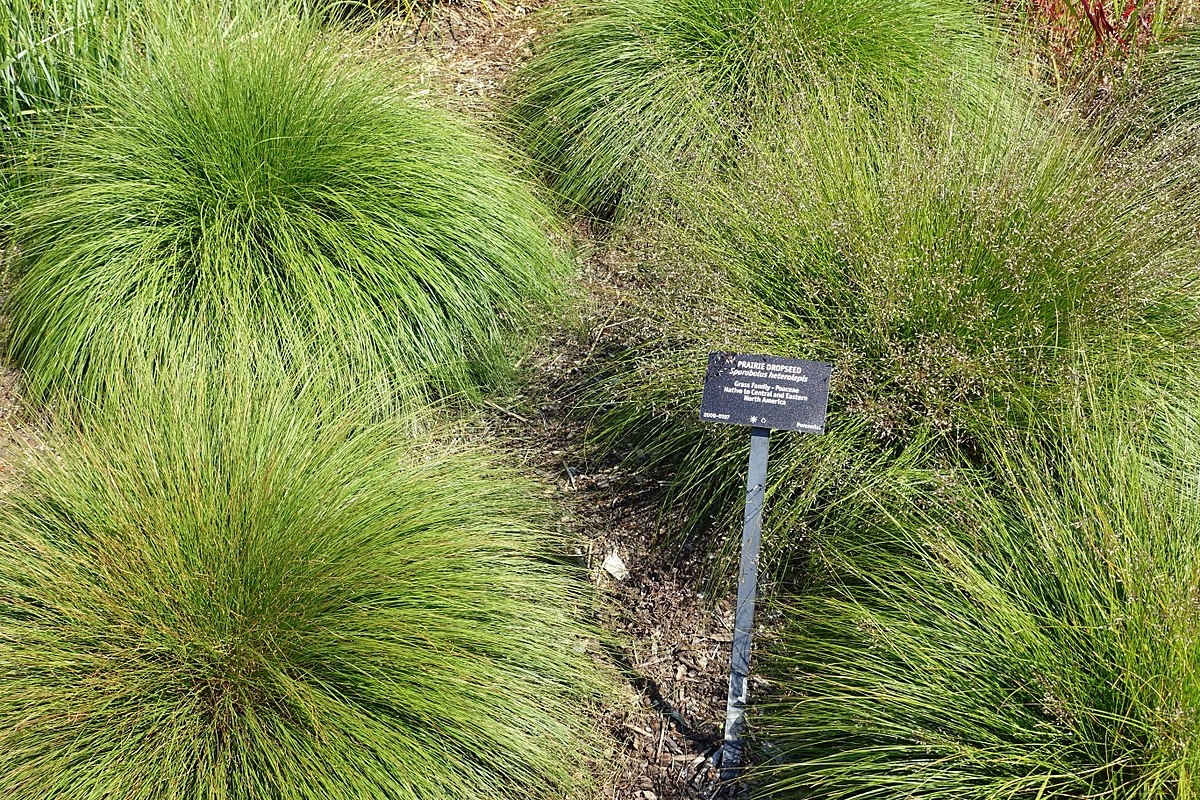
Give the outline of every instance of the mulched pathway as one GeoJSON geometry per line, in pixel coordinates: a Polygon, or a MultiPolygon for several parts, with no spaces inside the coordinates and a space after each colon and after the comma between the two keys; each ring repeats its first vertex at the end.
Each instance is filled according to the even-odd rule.
{"type": "MultiPolygon", "coordinates": [[[[708,597],[707,570],[714,554],[697,548],[682,555],[654,546],[659,532],[659,484],[627,470],[617,455],[596,458],[582,443],[585,421],[575,412],[575,392],[606,356],[641,334],[636,315],[624,300],[637,288],[632,279],[602,256],[584,257],[580,278],[585,291],[580,310],[581,324],[554,332],[538,349],[529,366],[531,379],[522,394],[489,403],[490,412],[480,424],[505,452],[514,454],[563,509],[562,525],[573,534],[602,600],[601,624],[617,643],[605,655],[620,673],[621,693],[611,707],[597,709],[598,721],[610,735],[604,762],[595,766],[601,783],[595,800],[703,800],[732,796],[733,787],[723,787],[709,761],[722,740],[734,601],[733,596],[708,597]]],[[[576,232],[575,243],[586,253],[590,238],[576,232]]]]}
{"type": "MultiPolygon", "coordinates": [[[[732,787],[722,787],[709,759],[721,743],[732,633],[733,597],[710,598],[704,594],[708,553],[696,552],[682,558],[654,547],[658,526],[657,484],[628,472],[617,457],[595,460],[582,445],[583,421],[571,413],[574,390],[605,356],[638,336],[637,315],[627,301],[639,289],[636,278],[605,254],[604,244],[582,223],[572,231],[571,242],[583,254],[581,324],[553,333],[530,362],[531,382],[520,395],[492,402],[484,424],[562,504],[564,526],[577,537],[591,577],[602,598],[601,623],[617,642],[607,654],[621,675],[621,694],[611,708],[598,709],[599,722],[611,735],[603,763],[595,765],[600,780],[596,800],[700,800],[731,796],[732,787]]],[[[490,120],[506,77],[529,54],[540,32],[554,25],[545,5],[486,6],[437,4],[417,25],[387,25],[375,39],[376,45],[411,56],[421,78],[452,92],[452,101],[470,114],[490,120]]]]}

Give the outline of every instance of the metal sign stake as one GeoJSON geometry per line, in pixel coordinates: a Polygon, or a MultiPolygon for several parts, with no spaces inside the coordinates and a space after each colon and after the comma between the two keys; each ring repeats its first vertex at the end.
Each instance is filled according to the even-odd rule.
{"type": "Polygon", "coordinates": [[[824,432],[832,367],[825,363],[769,355],[710,352],[699,416],[702,421],[752,427],[751,435],[736,612],[735,616],[724,742],[712,757],[712,763],[721,768],[722,781],[736,779],[742,760],[754,612],[756,600],[769,438],[771,429],[817,434],[824,432]]]}
{"type": "Polygon", "coordinates": [[[745,708],[748,696],[749,667],[756,596],[770,429],[753,426],[751,433],[739,575],[724,740],[720,759],[722,780],[733,780],[741,760],[741,735],[745,722],[745,708]]]}

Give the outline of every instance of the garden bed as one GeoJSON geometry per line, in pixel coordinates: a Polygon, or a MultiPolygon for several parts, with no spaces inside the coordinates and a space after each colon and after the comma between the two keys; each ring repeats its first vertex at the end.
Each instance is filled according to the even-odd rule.
{"type": "MultiPolygon", "coordinates": [[[[221,16],[139,29],[145,63],[71,76],[101,99],[34,131],[47,149],[5,141],[6,175],[42,176],[0,199],[19,215],[20,267],[3,264],[4,338],[13,360],[0,373],[0,646],[1,696],[0,766],[18,800],[48,779],[59,795],[168,784],[197,797],[252,797],[260,779],[290,799],[370,790],[417,799],[438,792],[485,800],[715,800],[722,797],[1114,798],[1188,800],[1195,770],[1195,532],[1200,522],[1194,394],[1200,288],[1195,273],[1195,72],[1197,35],[1161,61],[1184,77],[1161,103],[1125,62],[1189,16],[1173,6],[1150,16],[1137,5],[1089,52],[1084,21],[1067,40],[995,25],[958,0],[860,1],[851,19],[841,1],[596,3],[539,0],[526,6],[464,0],[382,15],[368,37],[291,9],[278,29],[221,16]],[[705,354],[715,349],[821,359],[836,365],[827,435],[774,438],[751,713],[752,769],[743,785],[722,784],[713,765],[724,725],[745,430],[697,422],[705,354]],[[333,789],[324,747],[352,780],[333,789]]],[[[71,83],[42,98],[54,113],[72,107],[71,83]]],[[[1063,6],[1037,4],[1061,26],[1063,6]]]]}

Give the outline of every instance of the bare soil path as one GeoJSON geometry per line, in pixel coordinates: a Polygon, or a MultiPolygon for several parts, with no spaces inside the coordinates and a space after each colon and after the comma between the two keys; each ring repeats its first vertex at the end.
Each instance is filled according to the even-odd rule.
{"type": "MultiPolygon", "coordinates": [[[[615,637],[611,655],[622,675],[622,694],[615,706],[599,712],[610,738],[604,763],[597,765],[600,798],[607,800],[695,800],[718,797],[718,780],[708,761],[721,740],[732,624],[733,598],[710,599],[703,594],[706,552],[670,559],[653,545],[658,531],[657,484],[628,474],[617,456],[594,461],[581,446],[583,420],[574,412],[573,390],[598,360],[638,335],[636,313],[626,301],[638,289],[636,272],[605,254],[605,246],[586,225],[575,225],[570,237],[581,258],[579,321],[555,332],[539,347],[528,368],[532,379],[522,394],[492,403],[485,427],[519,455],[566,512],[561,522],[578,537],[590,574],[604,601],[602,625],[615,637]]],[[[382,30],[377,45],[409,56],[423,79],[449,90],[465,112],[492,120],[506,78],[532,51],[540,34],[555,24],[546,0],[539,6],[436,5],[418,24],[395,24],[382,30]]]]}

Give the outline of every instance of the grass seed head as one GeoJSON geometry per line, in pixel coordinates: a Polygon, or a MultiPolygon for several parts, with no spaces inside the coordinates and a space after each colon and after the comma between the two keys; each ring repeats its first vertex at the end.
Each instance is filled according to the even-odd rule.
{"type": "MultiPolygon", "coordinates": [[[[736,176],[680,184],[676,215],[648,231],[672,243],[662,249],[673,283],[697,287],[657,314],[665,335],[634,352],[640,368],[600,384],[596,397],[604,409],[592,431],[599,445],[635,447],[647,465],[671,472],[698,520],[720,508],[736,514],[743,437],[696,421],[706,350],[724,349],[815,359],[835,365],[826,435],[818,439],[782,435],[772,452],[773,519],[797,539],[833,497],[913,446],[930,456],[977,452],[977,438],[995,428],[1036,426],[1047,409],[1072,401],[1082,369],[1176,377],[1195,354],[1194,240],[1156,196],[1153,176],[1123,186],[1110,181],[1093,146],[1030,109],[1028,116],[998,115],[982,123],[965,122],[955,109],[925,106],[916,114],[907,100],[868,108],[836,85],[804,106],[787,125],[759,131],[736,176]]],[[[646,282],[659,282],[653,267],[646,282]]]]}

